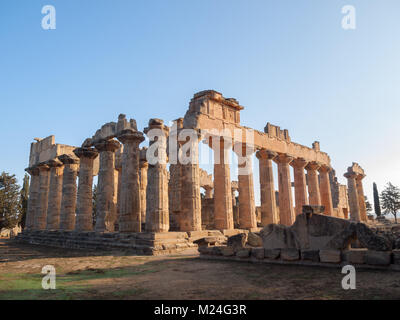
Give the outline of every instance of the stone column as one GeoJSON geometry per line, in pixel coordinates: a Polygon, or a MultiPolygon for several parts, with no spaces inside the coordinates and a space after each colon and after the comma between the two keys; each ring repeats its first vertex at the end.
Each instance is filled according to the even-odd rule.
{"type": "Polygon", "coordinates": [[[304,205],[308,205],[306,177],[305,176],[305,168],[308,162],[303,158],[297,158],[292,161],[290,165],[293,167],[294,171],[295,207],[295,211],[296,215],[302,214],[303,210],[302,209],[304,205]]]}
{"type": "Polygon", "coordinates": [[[78,191],[77,195],[76,216],[75,231],[93,231],[93,173],[94,159],[98,156],[98,152],[94,149],[90,148],[78,148],[74,150],[74,154],[80,159],[78,191]]]}
{"type": "Polygon", "coordinates": [[[119,220],[119,232],[141,232],[140,188],[139,173],[140,150],[139,145],[144,139],[143,133],[132,129],[122,130],[120,135],[116,138],[123,144],[122,166],[121,183],[120,207],[119,220]]]}
{"type": "Polygon", "coordinates": [[[239,167],[238,174],[239,200],[239,225],[241,229],[251,229],[257,227],[257,219],[255,209],[254,186],[253,178],[252,155],[254,149],[244,144],[234,148],[235,152],[238,156],[239,167]]]}
{"type": "Polygon", "coordinates": [[[201,214],[201,203],[200,178],[198,152],[198,145],[200,136],[196,135],[191,136],[191,140],[187,142],[180,142],[182,153],[180,153],[181,157],[180,161],[181,165],[181,200],[182,202],[180,220],[180,231],[199,231],[202,229],[201,214]],[[186,155],[182,154],[186,151],[186,155]]]}
{"type": "Polygon", "coordinates": [[[56,159],[57,160],[52,160],[47,163],[50,168],[50,183],[48,201],[47,219],[47,223],[46,230],[58,230],[60,225],[60,216],[62,195],[63,173],[63,166],[62,162],[56,159]]]}
{"type": "Polygon", "coordinates": [[[205,186],[203,187],[205,190],[205,199],[212,199],[213,197],[213,187],[209,186],[205,186]]]}
{"type": "Polygon", "coordinates": [[[146,195],[146,232],[168,232],[169,230],[168,176],[167,167],[167,154],[166,150],[167,146],[167,139],[169,131],[168,127],[164,125],[163,120],[157,119],[151,119],[149,122],[149,126],[144,130],[145,134],[149,137],[150,141],[147,160],[148,160],[149,166],[147,175],[148,177],[148,181],[146,195]]]}
{"type": "MultiPolygon", "coordinates": [[[[140,200],[141,206],[140,204],[141,215],[141,219],[142,223],[145,223],[146,219],[146,199],[147,179],[148,163],[146,159],[141,157],[139,165],[140,167],[140,173],[139,171],[140,177],[140,200]]],[[[141,155],[143,150],[146,152],[147,148],[141,150],[141,155]]]]}
{"type": "Polygon", "coordinates": [[[74,230],[75,226],[76,203],[77,199],[77,183],[76,185],[78,166],[79,168],[79,160],[67,155],[62,155],[57,158],[64,164],[62,191],[61,211],[60,216],[60,230],[69,231],[74,230]]]}
{"type": "Polygon", "coordinates": [[[332,216],[334,215],[332,197],[331,191],[331,187],[329,173],[331,169],[328,165],[323,165],[319,168],[320,186],[321,203],[325,208],[324,214],[332,216]]]}
{"type": "Polygon", "coordinates": [[[284,225],[289,226],[293,224],[295,220],[295,215],[294,211],[292,194],[291,185],[290,171],[289,164],[294,158],[286,154],[279,153],[277,157],[273,160],[278,164],[278,168],[279,196],[279,204],[280,224],[284,225]]]}
{"type": "Polygon", "coordinates": [[[34,225],[34,230],[46,230],[47,219],[48,199],[49,190],[50,172],[50,168],[46,163],[42,163],[37,166],[39,170],[39,193],[36,211],[34,225]]]}
{"type": "Polygon", "coordinates": [[[259,173],[260,187],[261,209],[261,225],[265,226],[269,224],[279,224],[279,217],[277,212],[275,192],[273,172],[272,161],[277,155],[277,153],[263,149],[257,152],[256,156],[259,160],[259,173]]]}
{"type": "Polygon", "coordinates": [[[219,144],[216,138],[211,138],[209,144],[214,152],[214,210],[215,228],[219,230],[228,229],[234,229],[232,201],[229,156],[228,150],[231,150],[231,143],[220,137],[219,144]]]}
{"type": "Polygon", "coordinates": [[[312,205],[316,205],[320,206],[321,204],[321,199],[319,186],[317,169],[318,170],[320,166],[320,164],[316,162],[311,162],[306,166],[307,174],[308,186],[309,200],[309,204],[312,205]]]}
{"type": "Polygon", "coordinates": [[[367,213],[365,200],[365,196],[364,194],[362,180],[365,176],[366,175],[360,174],[359,173],[356,177],[356,182],[357,194],[359,203],[360,215],[360,220],[366,222],[367,222],[368,218],[367,217],[367,213]]]}
{"type": "Polygon", "coordinates": [[[96,232],[113,232],[115,228],[116,216],[116,204],[114,200],[115,192],[115,152],[119,149],[120,145],[118,141],[112,140],[104,140],[95,144],[95,148],[99,151],[100,156],[99,173],[98,177],[97,194],[96,220],[95,229],[96,232]]]}
{"type": "Polygon", "coordinates": [[[28,230],[33,230],[37,207],[38,207],[39,193],[39,169],[36,167],[31,167],[26,169],[26,170],[31,176],[29,191],[28,205],[26,218],[25,229],[28,230]]]}
{"type": "Polygon", "coordinates": [[[348,172],[343,175],[347,178],[348,184],[348,192],[350,211],[350,220],[358,222],[360,221],[360,211],[358,195],[356,183],[356,179],[357,175],[356,173],[348,172]]]}

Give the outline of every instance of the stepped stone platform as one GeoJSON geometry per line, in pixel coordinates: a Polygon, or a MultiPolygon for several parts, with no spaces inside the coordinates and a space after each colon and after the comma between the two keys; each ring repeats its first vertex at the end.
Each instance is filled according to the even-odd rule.
{"type": "Polygon", "coordinates": [[[16,237],[15,240],[25,243],[55,247],[59,247],[75,249],[108,250],[128,250],[139,255],[161,255],[177,253],[190,248],[198,248],[196,242],[202,239],[209,239],[209,246],[218,245],[225,243],[228,236],[244,232],[244,230],[235,229],[237,230],[223,230],[222,232],[217,230],[210,230],[187,232],[153,232],[131,233],[109,232],[102,233],[94,232],[60,231],[37,230],[29,231],[25,230],[16,237]]]}

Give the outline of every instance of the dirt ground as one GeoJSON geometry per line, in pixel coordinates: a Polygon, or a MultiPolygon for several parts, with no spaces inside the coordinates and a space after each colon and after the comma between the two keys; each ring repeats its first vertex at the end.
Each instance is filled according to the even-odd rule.
{"type": "Polygon", "coordinates": [[[370,271],[358,270],[356,280],[357,288],[353,290],[344,290],[341,286],[343,275],[339,269],[292,266],[284,266],[222,261],[204,260],[199,258],[196,251],[187,252],[179,255],[164,257],[135,256],[124,252],[86,252],[75,250],[18,244],[11,240],[0,240],[0,299],[212,299],[231,299],[235,300],[256,299],[400,299],[400,272],[370,271]],[[44,265],[53,265],[56,270],[56,290],[43,290],[41,285],[44,275],[41,271],[44,265]]]}

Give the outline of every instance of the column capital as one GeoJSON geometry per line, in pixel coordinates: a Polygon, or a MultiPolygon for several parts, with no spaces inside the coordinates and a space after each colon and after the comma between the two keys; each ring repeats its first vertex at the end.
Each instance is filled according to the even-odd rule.
{"type": "Polygon", "coordinates": [[[318,170],[320,173],[327,173],[331,171],[332,169],[331,167],[325,164],[322,164],[318,170]]]}
{"type": "Polygon", "coordinates": [[[367,175],[358,173],[357,175],[356,173],[356,180],[359,181],[360,181],[365,178],[365,176],[367,175]]]}
{"type": "Polygon", "coordinates": [[[233,149],[233,150],[238,157],[245,157],[250,156],[256,152],[256,149],[254,145],[242,142],[238,143],[235,143],[233,149]]]}
{"type": "Polygon", "coordinates": [[[256,152],[256,156],[258,159],[262,159],[273,160],[278,154],[275,152],[269,150],[263,149],[260,150],[256,152]]]}
{"type": "Polygon", "coordinates": [[[143,133],[139,131],[137,131],[130,129],[124,129],[126,130],[122,130],[120,134],[117,137],[117,138],[120,142],[124,144],[127,143],[138,141],[139,144],[143,141],[145,140],[143,133]]]}
{"type": "Polygon", "coordinates": [[[347,172],[344,174],[344,178],[345,177],[348,179],[356,179],[357,177],[357,173],[351,172],[347,172]]]}
{"type": "Polygon", "coordinates": [[[81,147],[82,148],[77,148],[73,150],[74,154],[79,158],[83,158],[94,159],[98,156],[98,152],[97,150],[93,148],[81,147]]]}
{"type": "Polygon", "coordinates": [[[95,148],[100,152],[109,151],[113,152],[117,151],[120,147],[120,143],[118,141],[114,140],[104,140],[95,144],[95,148]]]}
{"type": "Polygon", "coordinates": [[[40,172],[45,171],[49,171],[50,169],[49,165],[43,162],[44,163],[39,163],[37,166],[37,167],[40,172]]]}
{"type": "Polygon", "coordinates": [[[286,164],[290,164],[294,157],[288,154],[282,153],[278,153],[278,154],[273,160],[277,163],[286,164]]]}
{"type": "Polygon", "coordinates": [[[32,176],[38,176],[39,174],[39,170],[37,166],[31,166],[33,167],[29,167],[24,170],[29,173],[32,176]]]}
{"type": "Polygon", "coordinates": [[[75,158],[72,157],[72,156],[65,154],[64,155],[58,156],[58,158],[64,165],[69,164],[79,164],[79,160],[75,158]]]}
{"type": "Polygon", "coordinates": [[[300,168],[305,168],[307,166],[308,162],[308,161],[303,158],[299,157],[301,158],[296,158],[289,164],[293,167],[300,168]]]}
{"type": "Polygon", "coordinates": [[[164,125],[164,121],[161,119],[153,118],[149,120],[148,127],[147,126],[144,130],[144,133],[147,135],[149,131],[153,129],[157,129],[162,130],[166,137],[167,136],[169,135],[169,127],[164,125]]]}
{"type": "Polygon", "coordinates": [[[212,149],[219,147],[220,150],[225,149],[231,148],[233,140],[232,137],[224,136],[217,136],[209,135],[206,137],[206,141],[205,143],[212,149]],[[220,142],[217,144],[213,145],[213,142],[220,142]]]}
{"type": "Polygon", "coordinates": [[[62,167],[63,165],[63,163],[59,160],[57,158],[50,160],[45,163],[51,168],[62,167]]]}
{"type": "Polygon", "coordinates": [[[306,168],[305,166],[306,170],[318,170],[321,166],[321,164],[320,163],[316,161],[311,161],[313,162],[309,162],[306,166],[306,168]]]}

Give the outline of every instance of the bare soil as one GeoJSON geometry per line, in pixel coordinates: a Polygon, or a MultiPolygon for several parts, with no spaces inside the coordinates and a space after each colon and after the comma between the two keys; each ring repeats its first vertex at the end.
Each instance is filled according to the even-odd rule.
{"type": "Polygon", "coordinates": [[[358,287],[354,290],[344,290],[341,286],[343,275],[339,269],[312,267],[271,265],[240,262],[218,261],[200,259],[195,249],[178,255],[157,257],[136,256],[126,252],[93,252],[19,244],[11,240],[0,240],[0,299],[212,299],[231,299],[235,300],[258,299],[400,299],[400,273],[391,271],[358,270],[356,281],[358,287]],[[53,265],[56,270],[56,290],[43,290],[41,284],[44,276],[41,272],[44,265],[53,265]]]}

